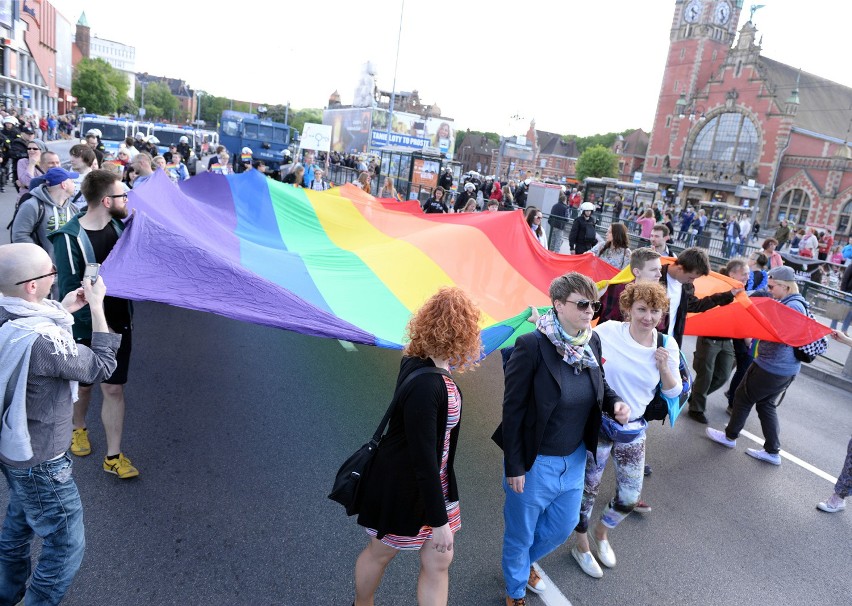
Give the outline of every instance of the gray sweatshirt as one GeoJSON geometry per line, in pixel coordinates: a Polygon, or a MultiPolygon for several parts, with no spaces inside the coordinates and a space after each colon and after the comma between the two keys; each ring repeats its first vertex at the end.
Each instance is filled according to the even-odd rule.
{"type": "Polygon", "coordinates": [[[13,243],[33,243],[45,249],[53,260],[53,244],[46,236],[64,225],[81,210],[77,203],[71,203],[72,197],[61,207],[51,196],[47,184],[43,183],[31,191],[32,197],[22,203],[13,222],[11,235],[13,243]],[[39,211],[40,201],[44,212],[39,211]]]}
{"type": "MultiPolygon", "coordinates": [[[[115,357],[121,341],[121,335],[108,333],[93,333],[91,349],[78,344],[78,356],[54,355],[54,344],[47,338],[37,338],[32,346],[27,384],[26,401],[28,430],[34,455],[29,461],[11,461],[0,455],[0,461],[11,467],[28,468],[52,459],[65,452],[71,443],[73,402],[70,381],[89,383],[99,382],[109,377],[117,366],[115,357]]],[[[15,317],[4,308],[0,308],[0,325],[15,317]]]]}

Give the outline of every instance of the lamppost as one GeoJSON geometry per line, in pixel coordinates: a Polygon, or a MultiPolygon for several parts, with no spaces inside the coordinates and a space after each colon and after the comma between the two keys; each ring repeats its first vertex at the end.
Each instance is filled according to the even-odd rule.
{"type": "Polygon", "coordinates": [[[389,109],[389,113],[386,131],[386,140],[385,145],[390,145],[390,135],[392,128],[392,123],[394,110],[395,90],[398,65],[399,51],[404,11],[404,6],[405,0],[402,0],[400,15],[400,22],[398,36],[393,83],[389,109]]]}
{"type": "Polygon", "coordinates": [[[148,74],[146,71],[139,79],[140,84],[142,88],[141,97],[141,102],[139,110],[139,114],[140,118],[144,118],[146,113],[144,105],[145,97],[145,91],[148,84],[148,74]]]}
{"type": "Polygon", "coordinates": [[[201,98],[206,94],[204,91],[198,90],[196,92],[197,114],[196,126],[199,127],[201,126],[201,120],[200,116],[201,110],[201,98]]]}

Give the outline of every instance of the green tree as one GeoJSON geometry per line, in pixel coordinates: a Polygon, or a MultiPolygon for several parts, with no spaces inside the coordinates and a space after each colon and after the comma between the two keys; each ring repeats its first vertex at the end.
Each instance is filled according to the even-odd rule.
{"type": "Polygon", "coordinates": [[[200,100],[201,108],[201,119],[205,121],[208,129],[215,129],[220,121],[222,111],[230,108],[230,99],[224,97],[203,95],[200,100]]]}
{"type": "Polygon", "coordinates": [[[293,111],[291,107],[289,125],[294,129],[301,134],[305,123],[308,122],[322,124],[323,110],[318,108],[313,108],[301,109],[293,111]]]}
{"type": "MultiPolygon", "coordinates": [[[[145,92],[144,107],[146,111],[145,119],[150,120],[156,120],[165,119],[173,121],[177,121],[186,117],[179,113],[179,104],[176,98],[172,95],[168,85],[155,81],[146,85],[145,92]]],[[[136,102],[141,105],[142,85],[136,88],[136,102]]]]}
{"type": "Polygon", "coordinates": [[[588,148],[582,153],[578,159],[576,166],[576,175],[578,180],[582,181],[587,177],[614,177],[617,175],[618,163],[618,157],[606,147],[599,144],[588,148]]]}
{"type": "Polygon", "coordinates": [[[603,134],[596,134],[584,137],[580,137],[575,135],[567,135],[563,136],[563,140],[569,142],[573,140],[576,144],[579,153],[583,153],[587,149],[596,145],[601,145],[607,148],[611,148],[618,136],[626,136],[636,130],[631,128],[620,132],[611,132],[603,134]]]}
{"type": "Polygon", "coordinates": [[[72,82],[72,93],[77,99],[78,105],[85,108],[89,112],[101,114],[110,114],[116,109],[116,100],[114,91],[102,74],[90,69],[77,69],[72,82]]]}
{"type": "Polygon", "coordinates": [[[90,59],[84,58],[77,65],[72,82],[72,92],[78,99],[78,105],[86,107],[88,111],[97,113],[110,114],[117,112],[120,105],[124,105],[129,89],[129,82],[126,75],[112,67],[105,61],[101,59],[90,59]]]}

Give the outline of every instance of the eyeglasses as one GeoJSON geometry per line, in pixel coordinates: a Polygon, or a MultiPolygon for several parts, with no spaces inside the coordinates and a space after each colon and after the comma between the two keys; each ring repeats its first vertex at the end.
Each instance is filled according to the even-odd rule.
{"type": "Polygon", "coordinates": [[[128,198],[128,194],[126,193],[121,193],[123,194],[109,195],[105,196],[108,197],[115,199],[122,199],[127,200],[128,198]]]}
{"type": "Polygon", "coordinates": [[[575,304],[579,311],[584,311],[590,307],[594,312],[598,312],[601,309],[602,305],[600,301],[592,301],[583,299],[576,301],[566,301],[566,303],[570,303],[575,304]]]}
{"type": "Polygon", "coordinates": [[[28,147],[27,150],[30,151],[40,151],[40,148],[36,147],[28,147]]]}
{"type": "Polygon", "coordinates": [[[543,216],[541,215],[536,215],[534,218],[539,220],[543,218],[543,216]]]}
{"type": "Polygon", "coordinates": [[[24,284],[28,282],[38,280],[47,277],[51,277],[57,275],[58,272],[54,264],[52,267],[52,271],[49,273],[32,278],[27,279],[16,283],[13,285],[19,285],[24,284]]]}

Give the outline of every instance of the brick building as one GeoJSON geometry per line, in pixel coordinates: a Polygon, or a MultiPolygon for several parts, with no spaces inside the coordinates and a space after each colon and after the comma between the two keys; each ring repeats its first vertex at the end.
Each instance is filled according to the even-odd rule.
{"type": "Polygon", "coordinates": [[[852,119],[852,89],[762,56],[753,10],[750,20],[736,32],[743,0],[675,0],[669,51],[643,171],[645,179],[658,182],[668,195],[683,204],[716,201],[757,210],[755,216],[765,226],[775,225],[781,218],[826,229],[848,236],[852,227],[852,154],[849,147],[849,132],[852,119]]]}
{"type": "Polygon", "coordinates": [[[564,179],[573,179],[576,173],[575,167],[579,154],[575,142],[571,140],[566,142],[561,135],[535,129],[535,120],[532,120],[525,137],[512,137],[504,140],[502,158],[499,147],[492,151],[490,174],[497,174],[499,163],[501,178],[524,178],[529,172],[533,175],[537,173],[542,180],[560,181],[564,179]]]}
{"type": "Polygon", "coordinates": [[[618,156],[618,179],[624,181],[631,182],[635,172],[642,172],[644,167],[644,162],[647,151],[649,140],[649,134],[640,129],[637,129],[625,136],[619,135],[610,150],[618,156]]]}
{"type": "Polygon", "coordinates": [[[483,135],[470,133],[469,129],[457,151],[454,159],[462,164],[462,169],[464,173],[472,170],[482,173],[489,170],[493,152],[497,149],[498,145],[488,139],[483,135]]]}

